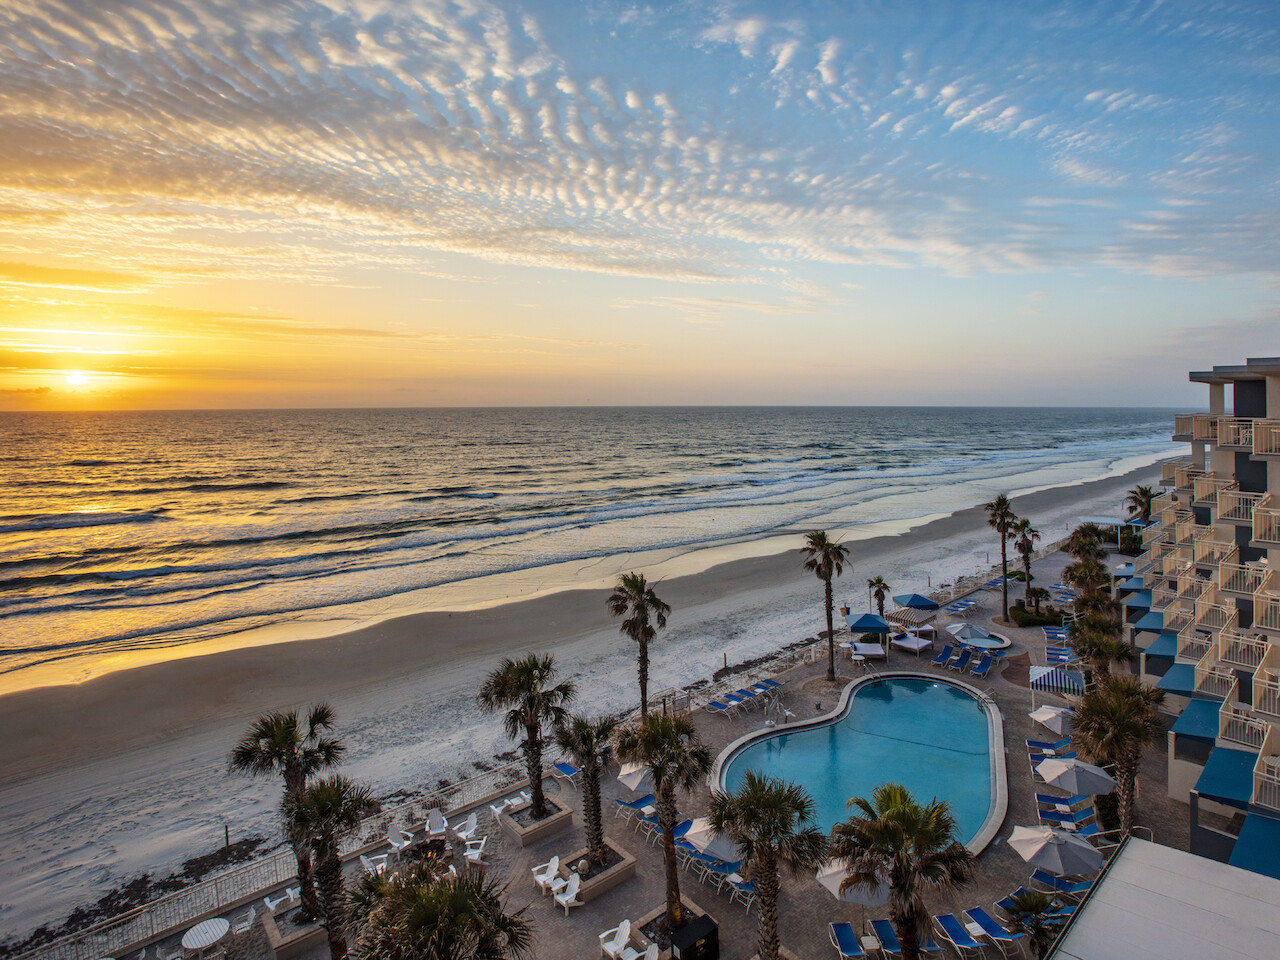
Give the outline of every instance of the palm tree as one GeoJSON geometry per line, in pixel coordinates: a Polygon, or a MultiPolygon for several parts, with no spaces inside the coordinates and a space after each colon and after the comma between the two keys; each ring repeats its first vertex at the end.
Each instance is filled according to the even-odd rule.
{"type": "Polygon", "coordinates": [[[504,658],[479,689],[477,700],[483,709],[490,713],[510,707],[504,717],[504,730],[513,741],[524,733],[519,745],[524,753],[532,796],[531,815],[536,821],[548,815],[543,787],[542,746],[542,729],[544,722],[555,726],[563,723],[568,715],[566,708],[576,696],[576,686],[569,680],[552,686],[556,675],[552,656],[529,653],[519,660],[504,658]]]}
{"type": "Polygon", "coordinates": [[[853,797],[847,805],[858,812],[832,829],[831,858],[843,861],[847,874],[841,885],[841,892],[857,886],[871,890],[888,880],[890,917],[902,947],[902,960],[918,960],[920,936],[926,932],[930,916],[925,900],[926,891],[960,886],[971,878],[974,868],[974,855],[956,840],[956,823],[947,802],[935,799],[924,805],[919,804],[903,785],[886,782],[874,790],[871,799],[853,797]]]}
{"type": "Polygon", "coordinates": [[[1164,739],[1165,731],[1158,709],[1164,698],[1164,691],[1156,687],[1145,686],[1139,678],[1129,675],[1103,676],[1095,690],[1081,699],[1072,718],[1073,745],[1096,764],[1113,768],[1117,783],[1118,811],[1122,831],[1127,835],[1133,826],[1134,814],[1133,805],[1138,768],[1144,748],[1164,739]]]}
{"type": "Polygon", "coordinates": [[[813,824],[814,804],[809,794],[800,786],[748,770],[740,787],[732,795],[713,790],[708,817],[712,828],[727,835],[738,844],[744,861],[750,868],[758,905],[759,937],[759,957],[763,960],[778,960],[780,947],[777,926],[777,904],[779,893],[779,865],[786,862],[794,874],[819,868],[826,856],[828,840],[813,824]]]}
{"type": "Polygon", "coordinates": [[[1010,502],[1006,494],[1001,493],[992,501],[983,506],[988,514],[988,524],[998,532],[1001,538],[1002,602],[1002,622],[1008,623],[1008,589],[1007,546],[1011,526],[1017,519],[1011,508],[1010,502]]]}
{"type": "Polygon", "coordinates": [[[1102,547],[1102,531],[1096,524],[1086,523],[1077,526],[1063,543],[1062,550],[1078,560],[1093,559],[1101,562],[1105,557],[1105,552],[1102,547]]]}
{"type": "Polygon", "coordinates": [[[500,960],[533,956],[531,923],[524,917],[527,906],[508,914],[502,901],[507,885],[479,871],[465,871],[460,877],[438,875],[435,863],[423,862],[391,876],[366,874],[348,899],[348,912],[358,932],[353,954],[359,960],[500,960]]]}
{"type": "Polygon", "coordinates": [[[824,583],[824,597],[829,653],[827,680],[833,682],[836,678],[835,667],[833,614],[834,610],[832,579],[841,575],[848,556],[848,548],[829,539],[825,531],[813,531],[807,535],[802,552],[806,557],[804,569],[812,572],[824,583]]]}
{"type": "Polygon", "coordinates": [[[685,924],[680,896],[674,832],[677,812],[676,789],[689,790],[705,777],[713,762],[711,750],[699,739],[696,729],[687,717],[654,714],[643,721],[639,727],[627,727],[619,732],[616,742],[619,759],[646,765],[654,787],[659,825],[662,833],[666,884],[666,926],[669,931],[677,930],[685,924]]]}
{"type": "Polygon", "coordinates": [[[1029,602],[1032,579],[1030,567],[1035,541],[1040,540],[1040,534],[1031,524],[1029,518],[1018,518],[1010,528],[1010,534],[1013,539],[1015,548],[1021,558],[1023,566],[1025,588],[1024,597],[1024,604],[1029,602]]]}
{"type": "Polygon", "coordinates": [[[647,699],[649,660],[649,644],[656,635],[656,630],[665,628],[671,607],[657,596],[647,583],[643,574],[633,572],[621,575],[613,592],[605,602],[611,615],[625,617],[619,629],[638,644],[638,669],[642,719],[648,716],[647,699]]]}
{"type": "Polygon", "coordinates": [[[1131,510],[1131,518],[1137,518],[1147,525],[1150,521],[1153,502],[1156,496],[1152,486],[1137,485],[1129,491],[1124,504],[1131,510]]]}
{"type": "Polygon", "coordinates": [[[1016,930],[1025,934],[1038,960],[1043,959],[1056,938],[1064,922],[1064,918],[1053,918],[1048,915],[1053,906],[1053,902],[1047,894],[1039,891],[1025,891],[1011,897],[1011,924],[1016,930]]]}
{"type": "Polygon", "coordinates": [[[1087,662],[1102,677],[1110,676],[1112,664],[1129,663],[1133,658],[1133,652],[1130,646],[1109,630],[1088,624],[1086,620],[1072,624],[1068,631],[1071,646],[1077,655],[1087,662]]]}
{"type": "Polygon", "coordinates": [[[1026,594],[1026,600],[1034,605],[1034,613],[1040,614],[1040,605],[1043,600],[1047,600],[1050,596],[1050,592],[1044,588],[1036,587],[1028,587],[1026,594]]]}
{"type": "Polygon", "coordinates": [[[365,816],[376,811],[379,807],[369,788],[339,775],[334,775],[311,783],[298,795],[285,798],[285,812],[299,833],[304,836],[316,859],[316,875],[320,896],[322,923],[328,935],[331,960],[343,960],[347,956],[345,896],[340,846],[342,837],[357,827],[365,816]]]}
{"type": "Polygon", "coordinates": [[[890,589],[890,585],[884,580],[882,576],[878,575],[867,581],[868,589],[872,591],[872,594],[877,605],[879,616],[883,619],[884,613],[885,599],[890,589]]]}
{"type": "MultiPolygon", "coordinates": [[[[278,772],[284,779],[284,801],[299,797],[313,774],[338,764],[346,748],[339,740],[324,734],[334,726],[335,714],[329,705],[320,702],[308,710],[305,728],[300,724],[297,710],[279,711],[258,717],[231,753],[228,769],[253,775],[278,772]]],[[[290,818],[284,817],[284,829],[297,861],[303,914],[310,919],[319,915],[319,904],[314,883],[310,850],[304,838],[293,830],[290,818]]]]}
{"type": "Polygon", "coordinates": [[[1099,560],[1093,557],[1086,557],[1066,566],[1063,571],[1063,577],[1066,582],[1080,589],[1084,595],[1100,592],[1109,579],[1109,574],[1104,564],[1099,560]]]}
{"type": "Polygon", "coordinates": [[[591,720],[583,716],[573,716],[555,730],[557,745],[581,767],[583,782],[583,812],[589,859],[603,867],[607,861],[602,822],[600,785],[602,770],[607,760],[611,741],[617,722],[609,716],[591,720]]]}

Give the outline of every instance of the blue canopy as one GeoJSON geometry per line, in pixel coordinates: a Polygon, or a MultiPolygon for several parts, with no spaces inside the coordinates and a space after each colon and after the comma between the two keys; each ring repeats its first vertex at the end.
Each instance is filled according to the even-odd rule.
{"type": "Polygon", "coordinates": [[[1150,591],[1140,590],[1130,595],[1124,602],[1125,607],[1131,609],[1149,609],[1152,604],[1152,595],[1150,591]]]}
{"type": "Polygon", "coordinates": [[[1201,700],[1191,700],[1172,726],[1171,732],[1178,736],[1214,745],[1219,733],[1219,721],[1220,705],[1213,701],[1201,700]]]}
{"type": "Polygon", "coordinates": [[[1218,746],[1211,751],[1207,762],[1194,788],[1199,795],[1244,810],[1251,801],[1253,788],[1253,773],[1257,757],[1255,753],[1218,746]]]}
{"type": "Polygon", "coordinates": [[[1280,820],[1257,813],[1249,813],[1246,817],[1228,864],[1260,874],[1280,879],[1280,820]]]}
{"type": "Polygon", "coordinates": [[[870,613],[865,613],[855,618],[850,613],[844,616],[851,633],[874,634],[888,634],[896,631],[884,618],[870,613]]]}
{"type": "Polygon", "coordinates": [[[935,610],[939,609],[939,604],[928,597],[915,593],[894,596],[893,599],[900,607],[923,610],[935,610]]]}
{"type": "Polygon", "coordinates": [[[1163,612],[1148,612],[1134,624],[1135,629],[1141,631],[1161,632],[1164,628],[1164,619],[1163,612]]]}

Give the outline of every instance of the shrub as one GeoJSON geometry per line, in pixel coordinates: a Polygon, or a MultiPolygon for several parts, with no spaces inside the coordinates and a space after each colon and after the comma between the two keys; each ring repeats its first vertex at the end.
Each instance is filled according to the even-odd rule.
{"type": "Polygon", "coordinates": [[[1046,606],[1038,615],[1032,611],[1013,605],[1009,610],[1009,617],[1019,627],[1052,626],[1061,626],[1064,621],[1061,611],[1051,606],[1046,606]]]}

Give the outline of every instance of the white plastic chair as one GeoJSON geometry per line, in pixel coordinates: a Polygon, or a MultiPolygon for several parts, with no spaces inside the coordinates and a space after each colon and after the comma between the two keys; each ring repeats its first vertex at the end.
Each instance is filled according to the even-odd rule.
{"type": "Polygon", "coordinates": [[[545,863],[532,868],[533,879],[540,890],[544,895],[548,893],[551,880],[558,876],[559,862],[558,854],[545,863]]]}
{"type": "Polygon", "coordinates": [[[581,878],[577,873],[573,873],[570,877],[564,890],[554,896],[556,904],[564,907],[567,918],[571,907],[583,905],[583,901],[576,899],[581,883],[581,878]]]}
{"type": "Polygon", "coordinates": [[[371,857],[361,854],[360,859],[362,866],[367,873],[375,875],[380,875],[386,870],[388,857],[384,854],[371,857]]]}
{"type": "Polygon", "coordinates": [[[468,863],[475,864],[483,864],[483,853],[487,841],[487,837],[481,837],[480,839],[467,841],[466,848],[464,852],[464,856],[468,863]]]}
{"type": "Polygon", "coordinates": [[[493,814],[495,821],[499,819],[501,814],[505,811],[510,802],[509,800],[504,799],[495,804],[490,804],[490,808],[493,814]]]}
{"type": "Polygon", "coordinates": [[[464,823],[462,827],[455,830],[456,837],[463,841],[470,841],[477,831],[478,827],[478,816],[473,810],[464,823]]]}
{"type": "Polygon", "coordinates": [[[630,947],[625,947],[620,957],[620,960],[657,960],[659,953],[658,945],[655,943],[651,945],[642,953],[630,947]]]}
{"type": "Polygon", "coordinates": [[[427,832],[429,837],[443,837],[448,827],[447,821],[438,809],[432,808],[428,813],[426,822],[427,826],[427,832]]]}
{"type": "Polygon", "coordinates": [[[263,900],[268,912],[273,914],[279,909],[280,905],[288,901],[292,902],[293,898],[287,889],[281,896],[274,898],[268,895],[263,897],[263,900]]]}
{"type": "Polygon", "coordinates": [[[386,839],[396,853],[398,853],[410,846],[414,835],[410,832],[402,830],[397,830],[393,827],[388,830],[386,839]]]}
{"type": "Polygon", "coordinates": [[[624,919],[620,924],[611,930],[606,931],[600,934],[602,956],[614,960],[619,960],[622,950],[629,944],[630,924],[629,919],[624,919]]]}
{"type": "Polygon", "coordinates": [[[233,923],[231,927],[231,933],[236,935],[245,933],[252,927],[256,918],[256,906],[250,905],[247,915],[239,921],[233,923]]]}

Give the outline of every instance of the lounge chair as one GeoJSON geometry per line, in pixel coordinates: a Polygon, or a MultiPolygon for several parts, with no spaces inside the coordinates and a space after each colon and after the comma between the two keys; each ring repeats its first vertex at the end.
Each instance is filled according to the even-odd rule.
{"type": "Polygon", "coordinates": [[[279,909],[280,905],[287,901],[292,901],[293,898],[289,895],[289,891],[287,889],[281,896],[274,898],[269,895],[262,897],[268,912],[273,914],[279,909]]]}
{"type": "Polygon", "coordinates": [[[838,923],[829,923],[829,934],[832,945],[836,948],[841,958],[858,958],[866,955],[856,935],[852,924],[846,922],[838,923]]]}
{"type": "Polygon", "coordinates": [[[533,880],[543,894],[547,894],[552,880],[559,875],[559,855],[553,855],[550,860],[531,869],[533,880]]]}
{"type": "Polygon", "coordinates": [[[623,817],[625,821],[629,821],[645,807],[655,802],[655,794],[649,793],[633,801],[615,800],[617,807],[615,811],[615,818],[623,817]]]}
{"type": "Polygon", "coordinates": [[[576,789],[577,785],[577,778],[581,773],[580,769],[566,762],[561,761],[553,765],[553,774],[556,778],[565,780],[576,789]]]}
{"type": "Polygon", "coordinates": [[[1038,793],[1035,795],[1038,805],[1045,807],[1055,809],[1061,812],[1069,812],[1076,809],[1083,804],[1091,803],[1093,798],[1088,795],[1076,795],[1069,797],[1060,797],[1052,795],[1038,793]]]}
{"type": "Polygon", "coordinates": [[[984,953],[982,944],[975,940],[963,924],[952,914],[943,914],[932,917],[941,937],[950,943],[962,957],[969,951],[976,952],[979,957],[984,953]]]}
{"type": "Polygon", "coordinates": [[[742,860],[734,862],[721,861],[707,866],[706,879],[709,883],[712,878],[715,878],[718,893],[725,884],[730,882],[729,878],[738,872],[742,865],[742,860]]]}
{"type": "Polygon", "coordinates": [[[1079,810],[1065,813],[1054,810],[1048,810],[1042,809],[1038,810],[1038,815],[1041,822],[1055,825],[1065,830],[1074,830],[1088,822],[1096,819],[1095,809],[1091,806],[1079,810]]]}
{"type": "Polygon", "coordinates": [[[955,661],[947,664],[947,667],[958,672],[963,672],[973,655],[973,649],[966,647],[961,650],[960,654],[955,661]]]}
{"type": "Polygon", "coordinates": [[[725,703],[718,700],[713,700],[708,702],[707,706],[711,708],[717,715],[725,717],[730,717],[737,711],[737,704],[725,703]]]}
{"type": "Polygon", "coordinates": [[[567,918],[571,907],[583,905],[584,901],[577,899],[581,881],[579,874],[573,873],[562,891],[554,895],[554,900],[556,904],[563,907],[567,918]]]}
{"type": "Polygon", "coordinates": [[[761,685],[773,690],[778,690],[784,685],[780,682],[770,678],[766,678],[759,680],[757,685],[761,685]]]}
{"type": "Polygon", "coordinates": [[[1069,748],[1071,741],[1071,736],[1065,736],[1054,742],[1028,740],[1024,741],[1029,749],[1038,751],[1042,753],[1048,753],[1055,754],[1059,751],[1065,748],[1069,748]]]}
{"type": "Polygon", "coordinates": [[[1081,880],[1075,881],[1056,876],[1041,869],[1037,869],[1032,873],[1031,881],[1045,887],[1045,892],[1058,896],[1077,897],[1087,892],[1094,885],[1092,880],[1081,880]]]}
{"type": "Polygon", "coordinates": [[[1029,892],[1026,887],[1020,887],[994,903],[994,907],[1003,913],[1008,917],[1013,918],[1014,900],[1023,895],[1029,892]]]}
{"type": "Polygon", "coordinates": [[[371,857],[362,854],[359,859],[365,872],[372,875],[381,875],[387,868],[387,864],[388,856],[384,854],[371,857]]]}
{"type": "Polygon", "coordinates": [[[981,679],[986,677],[990,671],[995,659],[990,653],[983,655],[977,664],[973,668],[971,672],[972,677],[981,679]]]}
{"type": "Polygon", "coordinates": [[[879,944],[879,950],[883,956],[902,957],[902,948],[891,922],[886,919],[869,921],[879,944]]]}
{"type": "Polygon", "coordinates": [[[455,829],[455,836],[460,840],[465,842],[471,840],[475,835],[478,829],[478,814],[473,810],[468,816],[466,820],[460,828],[455,829]]]}
{"type": "Polygon", "coordinates": [[[746,688],[740,688],[733,692],[743,698],[745,702],[749,705],[755,704],[761,702],[762,698],[758,692],[750,690],[746,688]]]}
{"type": "Polygon", "coordinates": [[[413,840],[413,834],[410,832],[396,829],[393,827],[388,830],[386,838],[394,851],[398,853],[410,846],[413,840]]]}
{"type": "Polygon", "coordinates": [[[433,808],[428,811],[426,823],[428,837],[443,837],[448,827],[448,822],[438,809],[433,808]]]}
{"type": "Polygon", "coordinates": [[[625,947],[621,955],[620,960],[658,960],[660,949],[657,943],[652,943],[642,952],[638,951],[630,947],[625,947]]]}
{"type": "Polygon", "coordinates": [[[466,847],[464,853],[464,857],[469,864],[483,864],[483,854],[487,841],[487,837],[482,837],[477,840],[473,839],[466,842],[466,847]]]}
{"type": "Polygon", "coordinates": [[[747,705],[747,700],[739,695],[732,693],[726,693],[721,696],[728,704],[734,707],[740,707],[745,709],[747,705]]]}
{"type": "Polygon", "coordinates": [[[623,949],[629,945],[630,928],[631,924],[629,919],[624,919],[614,928],[599,934],[601,956],[610,960],[619,960],[623,949]]]}
{"type": "Polygon", "coordinates": [[[950,661],[954,654],[954,644],[946,644],[938,656],[931,661],[932,664],[941,666],[946,664],[950,661]]]}
{"type": "Polygon", "coordinates": [[[755,898],[756,890],[752,881],[741,881],[729,880],[733,889],[730,898],[731,902],[736,899],[740,899],[744,903],[746,912],[749,913],[751,905],[755,898]]]}
{"type": "Polygon", "coordinates": [[[1000,949],[1002,953],[1008,956],[1008,950],[1025,935],[1020,932],[1011,932],[998,922],[979,906],[965,911],[965,914],[973,924],[977,926],[982,932],[981,936],[1000,949]]]}
{"type": "Polygon", "coordinates": [[[256,906],[250,905],[248,912],[244,917],[237,921],[233,921],[231,924],[230,932],[235,935],[243,934],[249,931],[255,922],[256,916],[256,906]]]}

